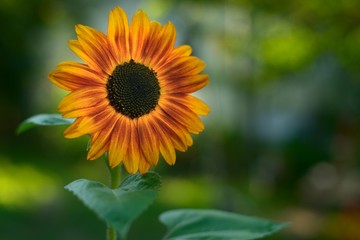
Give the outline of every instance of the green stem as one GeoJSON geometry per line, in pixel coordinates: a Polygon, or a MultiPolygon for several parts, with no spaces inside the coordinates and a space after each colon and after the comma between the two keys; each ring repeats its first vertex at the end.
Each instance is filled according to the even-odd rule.
{"type": "MultiPolygon", "coordinates": [[[[110,167],[108,161],[106,161],[106,166],[107,164],[110,174],[110,187],[113,189],[115,189],[119,187],[121,180],[121,166],[119,165],[113,168],[110,167]]],[[[107,229],[107,240],[116,240],[117,238],[116,230],[112,226],[108,224],[107,229]]]]}
{"type": "Polygon", "coordinates": [[[114,189],[118,188],[121,182],[121,165],[115,166],[117,167],[111,168],[109,165],[110,177],[110,186],[113,190],[114,189]]]}
{"type": "Polygon", "coordinates": [[[116,240],[117,238],[116,234],[116,230],[110,225],[108,225],[107,232],[107,240],[116,240]]]}

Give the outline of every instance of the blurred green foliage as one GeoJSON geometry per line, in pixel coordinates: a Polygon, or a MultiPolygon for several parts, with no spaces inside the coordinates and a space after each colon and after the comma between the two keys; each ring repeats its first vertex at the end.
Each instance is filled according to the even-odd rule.
{"type": "Polygon", "coordinates": [[[211,106],[212,112],[205,119],[206,131],[194,138],[194,144],[187,153],[178,153],[176,166],[170,167],[162,162],[154,169],[164,177],[163,190],[154,205],[136,221],[130,232],[130,239],[159,239],[165,227],[156,221],[160,212],[179,207],[215,208],[259,216],[281,221],[293,221],[292,227],[271,239],[360,239],[358,227],[360,216],[360,171],[359,167],[360,131],[360,80],[360,14],[360,2],[356,0],[312,1],[293,0],[285,1],[255,0],[197,1],[110,1],[0,0],[1,37],[0,42],[1,61],[0,66],[1,89],[0,100],[1,117],[0,135],[0,239],[103,239],[105,225],[61,187],[78,178],[86,178],[107,182],[108,174],[103,161],[85,161],[87,137],[71,140],[62,138],[64,127],[35,129],[18,136],[14,135],[17,125],[28,116],[43,112],[55,113],[57,104],[65,93],[55,88],[47,79],[47,74],[61,61],[80,60],[68,50],[66,41],[75,38],[74,25],[80,23],[94,27],[106,32],[108,12],[116,5],[123,7],[130,17],[138,8],[142,8],[154,19],[164,23],[170,20],[177,26],[178,44],[191,44],[195,55],[207,62],[206,73],[210,74],[211,84],[197,94],[211,106]],[[47,194],[40,194],[39,189],[47,194]]]}

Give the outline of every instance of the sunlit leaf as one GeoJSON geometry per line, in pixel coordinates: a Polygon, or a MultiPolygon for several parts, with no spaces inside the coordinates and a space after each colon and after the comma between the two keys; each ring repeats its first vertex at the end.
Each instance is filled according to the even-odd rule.
{"type": "Polygon", "coordinates": [[[275,223],[264,219],[215,210],[178,209],[166,212],[160,215],[160,221],[166,225],[168,229],[168,232],[164,238],[166,240],[188,240],[193,239],[202,240],[219,240],[224,239],[243,240],[258,239],[274,233],[285,227],[288,224],[280,223],[275,223]]]}
{"type": "Polygon", "coordinates": [[[19,134],[23,132],[36,126],[45,126],[66,125],[70,125],[75,120],[71,118],[64,118],[59,114],[39,114],[31,117],[25,120],[21,123],[17,129],[17,134],[19,134]]]}
{"type": "Polygon", "coordinates": [[[72,192],[88,207],[92,210],[103,220],[114,227],[123,238],[125,237],[132,223],[154,200],[160,188],[161,184],[160,176],[153,172],[149,172],[143,175],[138,174],[129,176],[125,178],[119,188],[115,189],[111,189],[103,184],[98,182],[84,179],[77,180],[64,187],[66,189],[72,192]]]}

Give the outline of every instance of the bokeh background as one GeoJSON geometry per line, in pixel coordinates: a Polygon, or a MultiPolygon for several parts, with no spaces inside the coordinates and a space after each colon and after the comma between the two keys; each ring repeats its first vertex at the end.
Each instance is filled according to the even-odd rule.
{"type": "Polygon", "coordinates": [[[210,85],[196,94],[211,106],[212,112],[204,120],[207,130],[195,138],[194,145],[185,153],[178,153],[176,166],[170,167],[162,162],[154,169],[163,176],[163,187],[156,201],[135,223],[129,234],[130,239],[160,239],[166,230],[157,220],[159,213],[176,208],[215,208],[282,221],[292,222],[290,227],[268,239],[330,239],[353,240],[360,239],[360,170],[359,166],[360,144],[360,0],[290,0],[286,1],[256,0],[197,1],[193,0],[119,1],[72,0],[61,1],[49,0],[0,0],[1,35],[0,40],[0,92],[0,239],[7,240],[23,239],[60,240],[104,239],[105,225],[73,196],[62,187],[79,177],[108,182],[108,174],[103,160],[85,161],[88,137],[71,140],[62,138],[65,127],[40,127],[17,136],[16,128],[22,120],[39,113],[55,113],[58,102],[66,93],[53,86],[47,79],[48,74],[60,61],[80,61],[67,47],[67,40],[76,38],[73,25],[80,23],[106,32],[109,11],[116,5],[123,7],[130,18],[137,9],[144,9],[152,19],[165,23],[170,19],[177,28],[177,44],[191,44],[194,54],[208,63],[205,72],[210,75],[210,85]]]}

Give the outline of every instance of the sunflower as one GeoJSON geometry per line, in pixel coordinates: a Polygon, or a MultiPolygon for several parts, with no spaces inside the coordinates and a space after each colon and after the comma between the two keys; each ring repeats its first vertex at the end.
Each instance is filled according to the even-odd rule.
{"type": "Polygon", "coordinates": [[[93,160],[108,152],[109,166],[114,167],[122,162],[129,173],[146,173],[151,166],[157,165],[160,154],[169,165],[174,165],[176,158],[175,150],[184,151],[194,143],[190,134],[197,134],[204,130],[204,126],[198,115],[207,115],[210,110],[206,104],[190,94],[204,87],[208,82],[208,75],[200,74],[205,67],[204,62],[191,55],[192,50],[190,46],[185,45],[174,47],[176,32],[174,25],[170,22],[164,25],[154,21],[150,21],[147,15],[141,10],[137,11],[129,26],[127,16],[123,9],[117,7],[109,13],[108,31],[107,35],[93,28],[82,25],[76,25],[75,29],[78,40],[69,40],[69,48],[86,63],[68,62],[63,62],[57,65],[57,69],[49,73],[49,78],[54,84],[70,93],[63,98],[58,107],[64,118],[77,118],[64,132],[65,138],[75,138],[90,133],[91,146],[87,155],[87,160],[93,160]]]}

